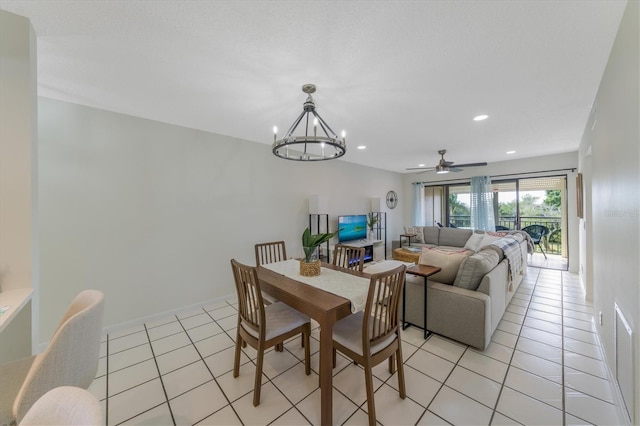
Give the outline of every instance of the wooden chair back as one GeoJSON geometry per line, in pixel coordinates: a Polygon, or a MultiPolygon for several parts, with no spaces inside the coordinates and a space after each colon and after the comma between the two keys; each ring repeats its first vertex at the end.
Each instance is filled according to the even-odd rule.
{"type": "Polygon", "coordinates": [[[257,273],[254,267],[243,265],[232,258],[231,263],[237,291],[239,315],[238,327],[242,327],[251,328],[263,338],[264,331],[261,325],[265,323],[265,316],[264,303],[258,280],[257,273]]]}
{"type": "Polygon", "coordinates": [[[373,275],[372,274],[365,309],[362,333],[363,339],[363,347],[366,353],[369,348],[386,339],[392,334],[397,334],[399,339],[399,303],[405,278],[406,267],[402,265],[394,269],[373,275]]]}
{"type": "Polygon", "coordinates": [[[334,265],[362,272],[364,265],[365,247],[355,247],[338,244],[334,248],[332,264],[334,265]]]}
{"type": "Polygon", "coordinates": [[[259,243],[255,245],[255,251],[256,265],[258,266],[262,265],[286,260],[286,249],[284,241],[278,241],[274,242],[259,243]]]}

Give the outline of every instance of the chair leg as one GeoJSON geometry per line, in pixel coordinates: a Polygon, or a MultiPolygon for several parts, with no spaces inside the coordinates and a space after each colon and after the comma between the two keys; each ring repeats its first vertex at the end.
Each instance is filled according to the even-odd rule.
{"type": "Polygon", "coordinates": [[[546,253],[544,251],[541,244],[540,246],[539,244],[540,249],[543,254],[545,259],[547,259],[546,253]]]}
{"type": "Polygon", "coordinates": [[[306,375],[310,375],[311,371],[310,366],[310,343],[309,339],[310,333],[310,327],[306,327],[308,328],[303,332],[303,339],[305,351],[305,373],[306,375]]]}
{"type": "Polygon", "coordinates": [[[334,368],[336,367],[337,355],[336,357],[337,350],[336,352],[335,346],[332,351],[332,368],[334,368]]]}
{"type": "Polygon", "coordinates": [[[397,355],[393,354],[388,358],[389,368],[389,372],[390,374],[394,374],[395,372],[395,364],[396,356],[397,355]]]}
{"type": "Polygon", "coordinates": [[[235,351],[234,362],[233,377],[236,378],[239,376],[239,369],[240,361],[241,347],[244,343],[246,346],[246,343],[241,338],[239,333],[237,333],[236,340],[235,351]]]}
{"type": "Polygon", "coordinates": [[[372,368],[367,362],[364,367],[365,373],[366,390],[367,398],[367,403],[369,423],[370,426],[376,426],[375,404],[373,388],[372,368]]]}
{"type": "Polygon", "coordinates": [[[406,399],[406,390],[402,354],[401,345],[399,344],[396,356],[397,367],[398,377],[398,381],[399,391],[401,399],[406,399]]]}
{"type": "Polygon", "coordinates": [[[278,343],[277,345],[276,343],[275,350],[278,352],[283,352],[284,348],[283,350],[283,343],[278,343]]]}
{"type": "Polygon", "coordinates": [[[255,378],[254,388],[254,392],[253,405],[258,406],[260,402],[261,384],[263,363],[264,349],[260,344],[258,348],[255,378]]]}

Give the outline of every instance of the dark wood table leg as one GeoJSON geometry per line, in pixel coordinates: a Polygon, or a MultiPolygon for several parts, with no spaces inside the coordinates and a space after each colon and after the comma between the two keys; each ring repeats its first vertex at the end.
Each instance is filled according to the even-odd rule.
{"type": "Polygon", "coordinates": [[[336,319],[328,315],[320,321],[320,361],[319,365],[320,371],[321,403],[321,425],[331,425],[333,420],[332,417],[332,378],[333,362],[332,329],[336,319]]]}

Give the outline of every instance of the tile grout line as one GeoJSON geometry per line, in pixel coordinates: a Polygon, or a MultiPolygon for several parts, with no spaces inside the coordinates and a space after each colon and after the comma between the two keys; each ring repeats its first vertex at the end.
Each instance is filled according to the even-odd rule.
{"type": "MultiPolygon", "coordinates": [[[[203,363],[211,375],[213,380],[216,384],[227,402],[227,406],[229,406],[236,416],[242,425],[244,425],[244,423],[232,404],[226,393],[224,391],[202,355],[202,354],[193,341],[193,340],[182,323],[178,317],[178,321],[197,353],[203,363]]],[[[224,334],[231,338],[225,329],[218,324],[218,323],[206,309],[202,308],[206,315],[210,317],[213,322],[221,329],[224,334]]],[[[218,410],[211,414],[212,415],[216,413],[221,410],[218,410]]],[[[234,348],[235,346],[235,340],[234,342],[234,348]]],[[[230,304],[227,306],[231,306],[230,304]]],[[[201,421],[205,419],[199,420],[201,421]]]]}
{"type": "Polygon", "coordinates": [[[109,347],[110,337],[107,333],[106,348],[106,373],[105,386],[106,390],[105,403],[105,424],[109,426],[109,358],[110,356],[109,351],[109,347]]]}
{"type": "MultiPolygon", "coordinates": [[[[533,287],[532,291],[531,296],[527,304],[522,325],[521,325],[517,336],[514,345],[504,377],[502,381],[500,390],[497,397],[490,419],[489,424],[492,423],[494,418],[497,411],[497,407],[500,401],[505,385],[509,372],[512,366],[513,359],[516,353],[518,343],[521,336],[522,330],[524,328],[525,324],[533,297],[538,284],[538,280],[540,276],[540,270],[538,269],[537,275],[533,287]]],[[[502,413],[498,412],[498,413],[519,423],[520,423],[502,413]]],[[[519,285],[519,288],[522,284],[522,281],[519,285]]],[[[511,304],[511,301],[508,303],[511,304]]],[[[512,298],[513,301],[513,295],[512,298]]]]}
{"type": "Polygon", "coordinates": [[[565,313],[564,298],[564,279],[562,271],[560,274],[560,293],[562,305],[561,328],[562,347],[561,358],[561,363],[562,371],[561,369],[562,387],[562,405],[563,421],[563,425],[567,425],[566,400],[565,368],[565,336],[564,323],[565,318],[564,313],[565,313]]]}
{"type": "MultiPolygon", "coordinates": [[[[176,424],[175,418],[171,407],[166,389],[158,364],[155,354],[155,351],[152,344],[146,324],[144,324],[144,328],[148,341],[149,345],[158,374],[165,398],[173,424],[175,426],[176,424]]],[[[177,315],[176,318],[177,320],[177,315]]]]}

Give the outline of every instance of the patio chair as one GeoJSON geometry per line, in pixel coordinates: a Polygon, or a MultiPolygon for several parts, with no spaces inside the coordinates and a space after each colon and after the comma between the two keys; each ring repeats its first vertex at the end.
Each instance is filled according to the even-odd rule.
{"type": "Polygon", "coordinates": [[[510,229],[508,227],[500,225],[496,225],[495,228],[496,231],[509,231],[510,229]]]}
{"type": "Polygon", "coordinates": [[[530,225],[523,228],[521,230],[527,233],[531,238],[534,244],[534,250],[537,245],[546,259],[547,259],[546,253],[544,251],[541,244],[543,238],[550,234],[549,228],[543,225],[537,224],[533,224],[535,225],[530,225]]]}

